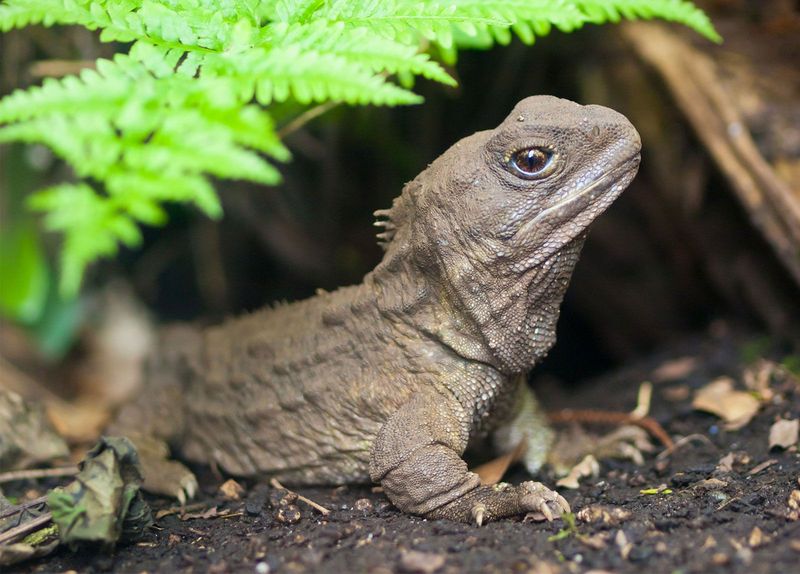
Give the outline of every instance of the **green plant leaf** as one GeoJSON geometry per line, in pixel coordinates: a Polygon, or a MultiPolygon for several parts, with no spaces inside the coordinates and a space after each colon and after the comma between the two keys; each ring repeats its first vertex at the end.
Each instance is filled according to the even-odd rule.
{"type": "Polygon", "coordinates": [[[86,267],[99,258],[115,256],[120,245],[135,247],[140,241],[139,225],[164,225],[166,202],[192,203],[208,216],[219,217],[222,209],[212,179],[240,179],[272,186],[281,180],[274,162],[287,161],[291,155],[281,142],[269,112],[271,105],[290,101],[305,105],[339,102],[354,105],[408,105],[423,101],[412,89],[416,77],[452,86],[456,81],[434,57],[453,65],[459,51],[509,43],[515,37],[528,44],[554,30],[572,32],[587,24],[658,18],[683,24],[713,41],[721,40],[707,16],[690,1],[677,0],[298,0],[0,0],[0,32],[32,25],[79,25],[99,32],[100,41],[127,44],[128,53],[100,60],[76,76],[44,80],[40,86],[18,91],[0,99],[0,144],[15,141],[43,144],[72,166],[78,180],[48,189],[30,203],[45,214],[45,228],[63,233],[61,293],[69,297],[78,291],[86,267]]]}
{"type": "Polygon", "coordinates": [[[29,324],[38,320],[43,311],[47,296],[49,279],[46,263],[36,230],[29,222],[23,222],[0,231],[0,305],[0,313],[23,323],[29,324]]]}

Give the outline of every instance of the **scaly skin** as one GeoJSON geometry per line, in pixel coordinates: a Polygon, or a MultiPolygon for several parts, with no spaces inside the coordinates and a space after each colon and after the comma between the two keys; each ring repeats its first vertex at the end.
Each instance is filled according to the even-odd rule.
{"type": "Polygon", "coordinates": [[[520,102],[499,128],[474,134],[455,144],[408,185],[390,209],[383,212],[385,257],[361,284],[245,316],[202,331],[185,328],[165,332],[159,352],[148,365],[149,385],[140,400],[122,410],[115,429],[164,439],[185,459],[214,464],[235,475],[273,476],[289,484],[337,484],[378,481],[392,502],[404,512],[476,523],[533,510],[549,518],[568,508],[565,500],[539,483],[483,487],[461,458],[470,440],[496,430],[501,442],[528,432],[531,471],[541,463],[550,435],[527,396],[524,376],[553,346],[559,308],[590,223],[624,190],[638,169],[640,142],[634,127],[620,114],[598,106],[584,106],[551,97],[531,97],[520,102]]]}

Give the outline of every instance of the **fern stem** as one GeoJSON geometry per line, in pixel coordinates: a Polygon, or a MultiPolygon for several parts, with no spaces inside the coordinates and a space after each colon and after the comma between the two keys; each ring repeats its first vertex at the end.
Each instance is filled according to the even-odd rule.
{"type": "Polygon", "coordinates": [[[329,101],[313,107],[309,109],[278,130],[278,136],[283,139],[301,128],[306,124],[316,118],[339,105],[339,102],[329,101]]]}

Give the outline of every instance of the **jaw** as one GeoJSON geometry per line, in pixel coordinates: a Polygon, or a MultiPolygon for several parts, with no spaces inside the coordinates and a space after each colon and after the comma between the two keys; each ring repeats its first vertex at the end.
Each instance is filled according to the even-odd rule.
{"type": "Polygon", "coordinates": [[[626,188],[636,174],[639,162],[637,154],[606,174],[545,209],[518,229],[512,240],[515,252],[531,254],[526,263],[526,267],[539,265],[583,233],[594,220],[609,207],[626,188]]]}

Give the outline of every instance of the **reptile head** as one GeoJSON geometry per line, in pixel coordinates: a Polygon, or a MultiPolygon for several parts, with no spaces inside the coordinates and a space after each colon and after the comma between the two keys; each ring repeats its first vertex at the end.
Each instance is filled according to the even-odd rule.
{"type": "Polygon", "coordinates": [[[628,185],[638,170],[641,143],[637,131],[623,115],[605,107],[593,105],[583,106],[570,101],[549,96],[534,96],[522,100],[496,129],[476,133],[459,141],[409,184],[390,210],[378,213],[389,217],[389,232],[382,237],[390,241],[402,227],[424,261],[438,251],[443,261],[461,257],[503,270],[521,271],[540,264],[584,232],[588,225],[610,205],[628,185]]]}
{"type": "Polygon", "coordinates": [[[506,119],[476,152],[488,167],[487,189],[493,190],[490,201],[493,220],[494,237],[506,243],[519,258],[518,264],[525,268],[540,263],[581,234],[593,220],[605,210],[631,182],[639,167],[641,142],[637,131],[623,115],[602,106],[582,106],[570,101],[551,97],[532,97],[521,101],[506,119]]]}
{"type": "Polygon", "coordinates": [[[545,95],[523,99],[496,129],[477,133],[458,142],[409,185],[388,214],[396,226],[396,239],[388,249],[408,261],[425,272],[445,294],[438,298],[459,309],[473,327],[457,332],[443,325],[439,336],[461,352],[497,364],[502,370],[519,372],[531,367],[553,344],[559,307],[581,248],[586,228],[621,194],[638,170],[641,143],[637,131],[623,115],[602,106],[585,106],[545,95]]]}
{"type": "MultiPolygon", "coordinates": [[[[519,355],[520,349],[509,340],[509,330],[519,332],[534,355],[551,346],[559,305],[578,256],[587,226],[619,196],[637,172],[641,142],[637,131],[624,116],[608,108],[592,105],[584,106],[555,97],[537,96],[523,99],[496,129],[477,133],[459,141],[414,180],[388,212],[390,232],[387,260],[399,255],[421,269],[449,294],[444,299],[456,302],[478,327],[481,339],[497,354],[519,355]]],[[[506,368],[519,370],[514,358],[501,361],[506,368]]]]}

